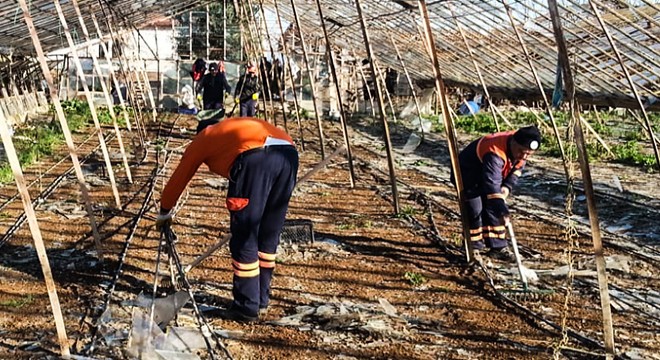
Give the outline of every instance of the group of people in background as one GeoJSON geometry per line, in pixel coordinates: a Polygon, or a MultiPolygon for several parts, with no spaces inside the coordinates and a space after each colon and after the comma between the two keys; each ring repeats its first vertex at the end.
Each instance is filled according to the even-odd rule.
{"type": "MultiPolygon", "coordinates": [[[[197,98],[202,104],[203,110],[220,110],[220,117],[225,117],[225,99],[233,91],[227,79],[224,61],[207,63],[202,59],[197,59],[193,64],[191,74],[195,91],[197,98]]],[[[240,116],[255,116],[257,103],[261,89],[260,83],[257,74],[257,67],[252,63],[248,63],[243,73],[240,77],[233,92],[234,100],[239,109],[240,116]]]]}

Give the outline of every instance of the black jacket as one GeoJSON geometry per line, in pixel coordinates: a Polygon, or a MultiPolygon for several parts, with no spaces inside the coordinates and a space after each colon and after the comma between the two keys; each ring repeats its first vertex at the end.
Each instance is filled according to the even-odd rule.
{"type": "Polygon", "coordinates": [[[248,101],[252,99],[252,95],[260,92],[260,86],[258,77],[254,74],[249,73],[245,73],[239,80],[236,86],[235,93],[234,97],[239,97],[240,102],[244,102],[248,101]]]}
{"type": "Polygon", "coordinates": [[[197,94],[201,91],[203,92],[203,99],[204,103],[218,102],[222,103],[224,99],[224,92],[231,92],[231,88],[226,78],[225,73],[221,72],[217,72],[215,76],[211,73],[206,74],[202,79],[197,86],[197,94]]]}

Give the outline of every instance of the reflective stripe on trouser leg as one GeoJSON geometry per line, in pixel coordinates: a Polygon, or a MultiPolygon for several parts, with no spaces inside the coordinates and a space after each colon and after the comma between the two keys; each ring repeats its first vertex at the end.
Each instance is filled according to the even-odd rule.
{"type": "Polygon", "coordinates": [[[482,212],[483,208],[482,204],[482,200],[480,196],[472,197],[468,197],[466,193],[467,200],[466,198],[465,202],[466,206],[465,209],[467,213],[469,223],[470,233],[470,240],[474,249],[483,249],[485,246],[483,241],[482,228],[482,212]]]}
{"type": "Polygon", "coordinates": [[[487,246],[494,249],[503,248],[508,245],[506,238],[506,229],[500,217],[496,216],[490,208],[486,207],[483,212],[482,218],[483,220],[483,226],[484,228],[483,237],[487,246]]]}

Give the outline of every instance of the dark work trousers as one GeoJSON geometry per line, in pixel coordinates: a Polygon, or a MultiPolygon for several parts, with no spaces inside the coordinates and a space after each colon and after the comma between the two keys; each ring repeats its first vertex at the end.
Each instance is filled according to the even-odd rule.
{"type": "Polygon", "coordinates": [[[271,280],[275,264],[275,257],[290,198],[295,185],[298,167],[298,153],[294,146],[284,145],[276,145],[246,151],[237,157],[231,169],[229,187],[227,195],[227,203],[231,216],[230,228],[231,232],[230,249],[234,271],[233,284],[233,306],[246,315],[257,316],[259,308],[267,308],[269,301],[271,280]]]}
{"type": "Polygon", "coordinates": [[[254,117],[256,114],[256,110],[257,100],[250,99],[250,100],[240,102],[240,116],[243,117],[254,117]]]}
{"type": "Polygon", "coordinates": [[[484,241],[486,246],[490,248],[497,249],[502,248],[507,246],[507,241],[505,237],[505,228],[504,224],[498,216],[496,216],[490,207],[483,205],[487,203],[486,197],[481,195],[481,191],[477,188],[473,188],[465,190],[465,199],[466,209],[469,221],[470,237],[474,249],[480,249],[484,248],[484,241]]]}

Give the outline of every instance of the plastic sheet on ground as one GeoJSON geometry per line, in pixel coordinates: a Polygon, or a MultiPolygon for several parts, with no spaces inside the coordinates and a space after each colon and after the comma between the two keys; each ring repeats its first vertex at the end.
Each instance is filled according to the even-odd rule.
{"type": "Polygon", "coordinates": [[[407,321],[396,315],[396,309],[384,299],[379,299],[379,304],[359,304],[348,301],[339,301],[311,306],[300,306],[296,308],[296,313],[271,322],[275,325],[297,327],[301,330],[316,330],[330,331],[334,330],[363,333],[378,337],[400,339],[405,338],[410,334],[407,321]]]}
{"type": "MultiPolygon", "coordinates": [[[[188,292],[182,290],[163,298],[157,298],[155,301],[153,318],[155,323],[157,323],[162,329],[175,317],[178,312],[190,299],[188,292]]],[[[126,301],[122,304],[142,307],[148,310],[151,309],[152,299],[141,293],[135,300],[126,301]]]]}

